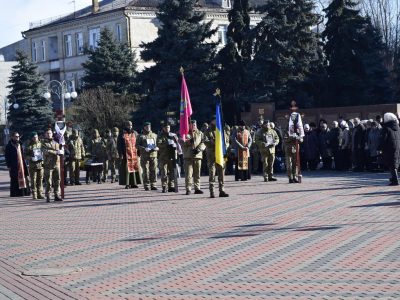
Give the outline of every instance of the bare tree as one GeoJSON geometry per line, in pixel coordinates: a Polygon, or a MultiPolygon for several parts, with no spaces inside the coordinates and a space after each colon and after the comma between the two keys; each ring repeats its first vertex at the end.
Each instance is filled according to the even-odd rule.
{"type": "Polygon", "coordinates": [[[399,0],[360,0],[360,6],[364,14],[370,17],[373,24],[376,28],[378,28],[382,36],[382,39],[386,47],[387,51],[386,56],[388,60],[389,65],[387,66],[391,69],[393,67],[393,63],[399,55],[399,44],[400,9],[399,0]]]}
{"type": "Polygon", "coordinates": [[[124,121],[129,120],[134,106],[134,101],[131,97],[122,95],[116,95],[110,90],[101,88],[95,89],[85,90],[80,96],[78,101],[71,107],[69,114],[72,118],[72,121],[80,125],[86,134],[90,134],[93,129],[98,129],[101,131],[115,127],[121,127],[124,121]]]}

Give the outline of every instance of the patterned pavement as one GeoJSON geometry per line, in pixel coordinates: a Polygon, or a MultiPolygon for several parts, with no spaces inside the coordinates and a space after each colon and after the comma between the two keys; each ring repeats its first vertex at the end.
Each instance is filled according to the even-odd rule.
{"type": "Polygon", "coordinates": [[[159,191],[126,190],[115,184],[95,184],[66,188],[66,202],[45,204],[42,200],[33,201],[29,198],[9,198],[7,173],[0,171],[0,299],[250,299],[400,299],[400,188],[387,186],[387,174],[347,173],[306,173],[302,184],[288,184],[286,177],[280,176],[278,183],[264,183],[261,177],[254,176],[250,182],[235,182],[231,176],[227,176],[227,189],[231,198],[208,198],[207,178],[201,178],[205,195],[184,196],[183,192],[163,194],[159,191]],[[60,268],[71,267],[82,268],[81,272],[66,275],[34,277],[21,275],[23,271],[49,267],[60,268]]]}

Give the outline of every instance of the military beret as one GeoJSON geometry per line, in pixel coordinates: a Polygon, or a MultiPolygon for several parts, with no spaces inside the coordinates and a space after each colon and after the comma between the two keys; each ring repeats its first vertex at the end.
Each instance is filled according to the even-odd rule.
{"type": "Polygon", "coordinates": [[[143,123],[145,124],[142,126],[146,126],[151,125],[151,122],[147,121],[143,123]]]}
{"type": "Polygon", "coordinates": [[[162,127],[171,126],[171,123],[168,121],[162,121],[161,123],[162,127]]]}
{"type": "Polygon", "coordinates": [[[33,131],[32,133],[31,131],[31,138],[33,138],[33,137],[38,135],[37,132],[33,131]]]}
{"type": "Polygon", "coordinates": [[[118,127],[113,127],[112,131],[115,132],[119,132],[119,131],[118,127]]]}
{"type": "Polygon", "coordinates": [[[197,124],[197,121],[192,119],[191,121],[190,119],[190,123],[195,124],[197,124]]]}

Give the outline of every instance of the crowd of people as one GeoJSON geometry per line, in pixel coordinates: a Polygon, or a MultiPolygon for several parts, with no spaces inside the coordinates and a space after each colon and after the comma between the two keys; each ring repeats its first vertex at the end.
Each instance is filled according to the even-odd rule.
{"type": "Polygon", "coordinates": [[[203,194],[200,183],[201,173],[209,175],[209,190],[211,199],[215,197],[214,189],[216,178],[218,178],[219,197],[229,197],[224,188],[224,177],[226,173],[234,175],[236,181],[245,181],[251,179],[251,174],[261,172],[265,182],[273,182],[277,180],[273,173],[286,169],[289,183],[301,183],[301,170],[323,170],[357,171],[387,169],[391,172],[390,185],[399,185],[397,171],[400,160],[400,131],[398,118],[393,113],[386,113],[383,117],[377,116],[375,120],[361,120],[357,118],[349,120],[337,120],[329,124],[322,118],[317,126],[313,123],[302,125],[300,114],[293,111],[289,118],[289,127],[283,130],[270,121],[260,118],[257,124],[248,127],[243,120],[231,128],[226,124],[224,130],[225,162],[222,166],[216,162],[215,152],[216,134],[216,123],[215,116],[199,130],[195,120],[190,120],[190,130],[188,135],[182,136],[171,131],[171,124],[166,121],[162,124],[159,134],[153,133],[151,123],[145,122],[140,133],[134,130],[132,122],[128,120],[121,130],[115,126],[112,130],[106,130],[102,137],[98,129],[93,129],[92,136],[83,139],[76,128],[60,138],[59,131],[47,130],[41,138],[33,131],[27,144],[21,144],[19,132],[13,132],[5,151],[6,162],[10,173],[10,196],[17,197],[31,194],[34,199],[45,199],[50,202],[51,191],[54,195],[54,201],[62,201],[60,193],[60,184],[63,177],[66,185],[81,185],[81,169],[86,169],[86,184],[93,182],[100,184],[109,180],[112,183],[117,182],[126,189],[143,187],[145,191],[158,190],[156,178],[160,175],[162,193],[178,191],[177,179],[181,176],[185,176],[185,187],[186,195],[190,195],[194,187],[194,194],[203,194]],[[60,164],[64,160],[64,174],[60,164]]]}

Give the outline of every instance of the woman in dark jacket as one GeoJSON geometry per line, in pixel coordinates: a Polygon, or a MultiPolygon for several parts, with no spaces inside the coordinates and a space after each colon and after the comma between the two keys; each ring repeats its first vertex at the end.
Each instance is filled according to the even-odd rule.
{"type": "Polygon", "coordinates": [[[400,161],[400,130],[397,118],[393,113],[385,113],[384,116],[384,121],[382,130],[381,143],[380,147],[382,150],[382,154],[384,162],[389,169],[391,173],[390,185],[399,185],[397,171],[400,161]]]}

